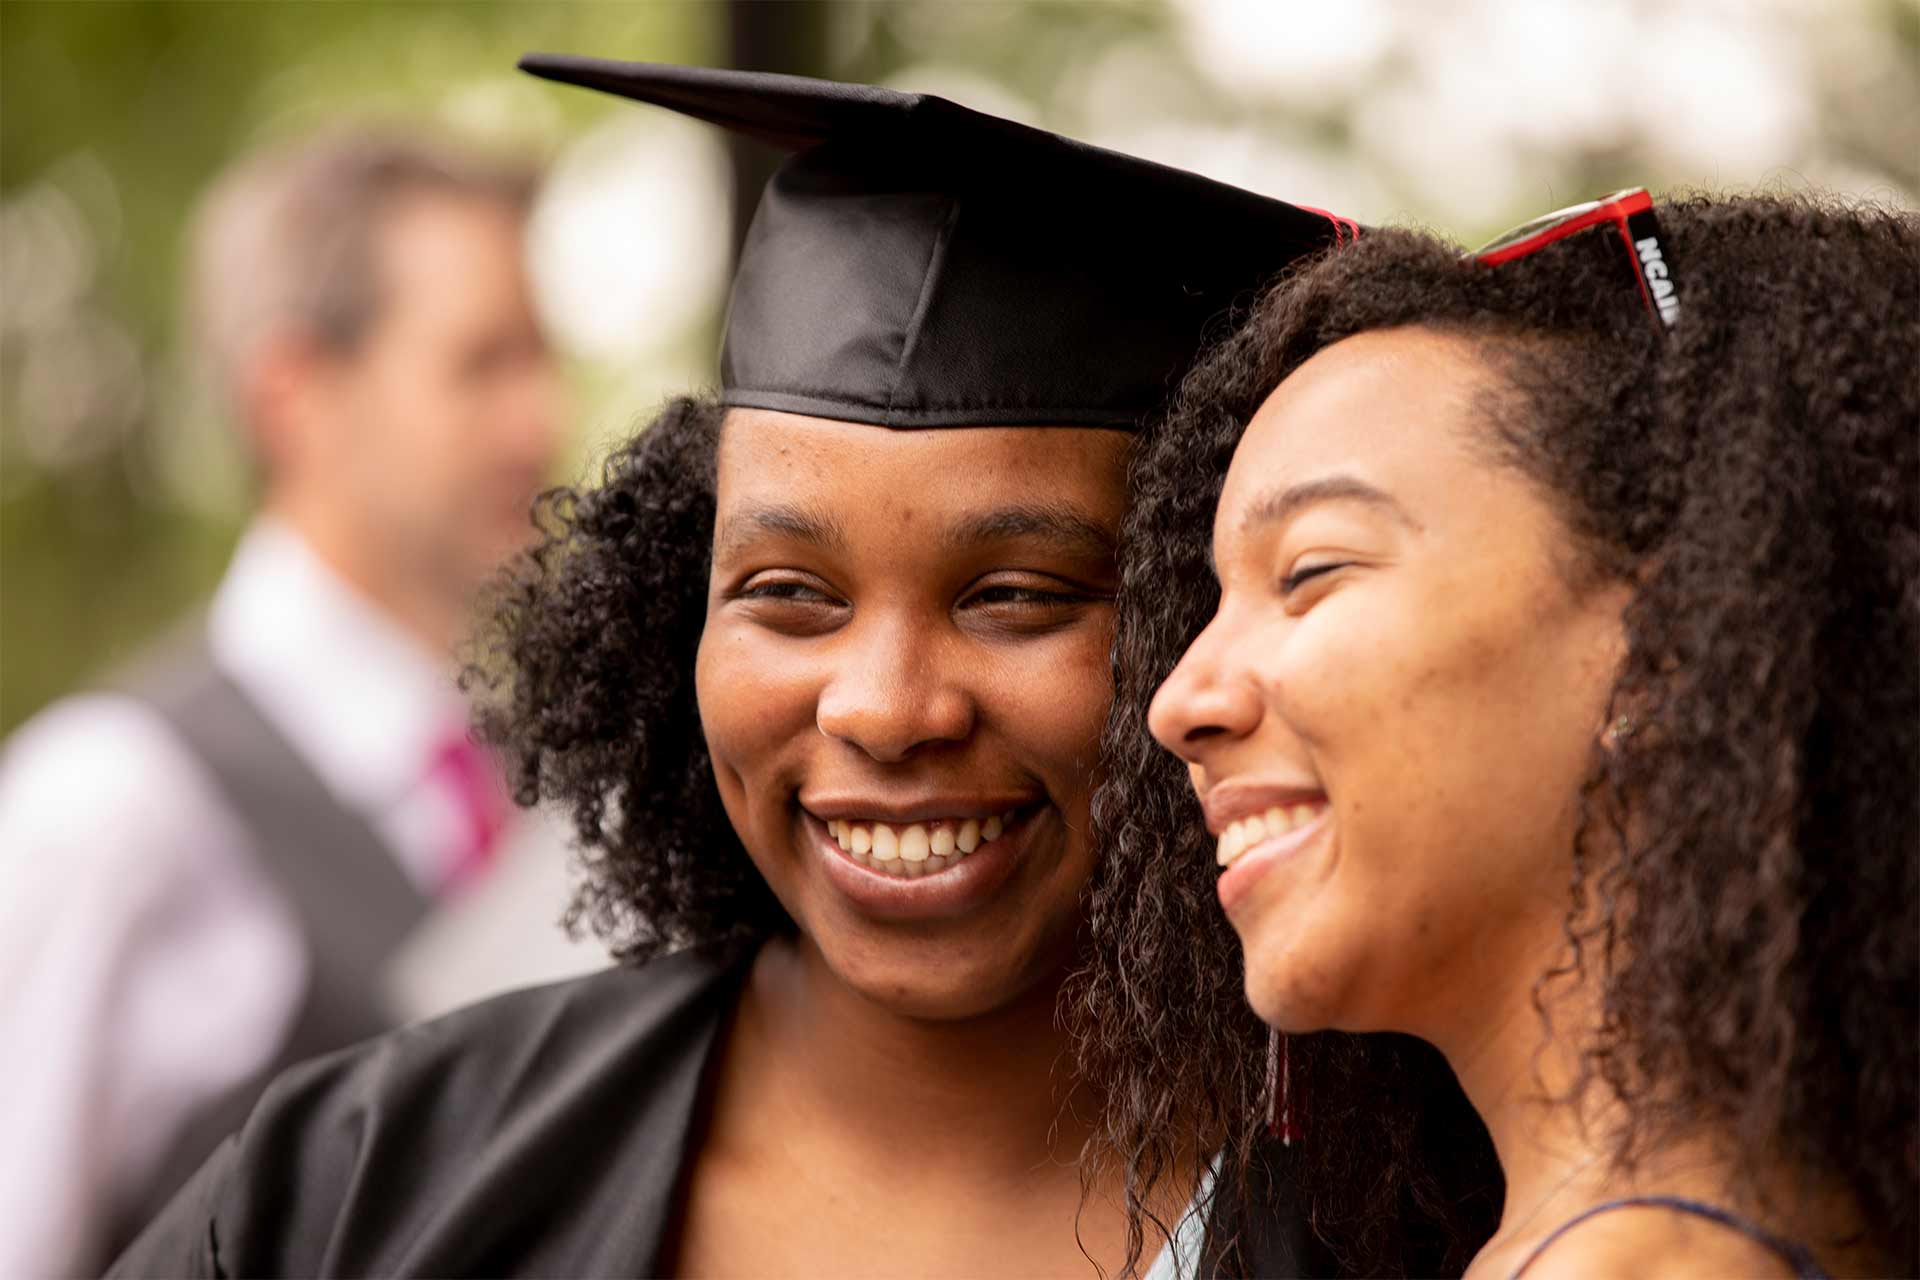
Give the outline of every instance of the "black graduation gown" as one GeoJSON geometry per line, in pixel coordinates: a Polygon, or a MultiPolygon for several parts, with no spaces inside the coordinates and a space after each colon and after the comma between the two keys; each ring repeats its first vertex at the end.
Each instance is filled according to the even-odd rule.
{"type": "MultiPolygon", "coordinates": [[[[710,1053],[739,995],[752,949],[716,945],[493,999],[305,1064],[275,1081],[240,1133],[228,1139],[110,1270],[109,1276],[627,1276],[657,1274],[710,1053]]],[[[1251,1232],[1255,1275],[1304,1275],[1300,1260],[1317,1256],[1297,1215],[1285,1214],[1251,1232]]]]}

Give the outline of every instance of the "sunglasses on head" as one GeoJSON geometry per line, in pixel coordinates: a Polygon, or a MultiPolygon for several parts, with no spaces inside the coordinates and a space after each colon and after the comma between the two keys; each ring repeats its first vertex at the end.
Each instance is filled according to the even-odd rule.
{"type": "Polygon", "coordinates": [[[1651,198],[1645,189],[1633,188],[1536,218],[1499,236],[1475,252],[1474,259],[1493,268],[1536,252],[1545,246],[1594,227],[1611,226],[1616,229],[1634,271],[1644,305],[1662,334],[1675,323],[1681,306],[1651,198]]]}

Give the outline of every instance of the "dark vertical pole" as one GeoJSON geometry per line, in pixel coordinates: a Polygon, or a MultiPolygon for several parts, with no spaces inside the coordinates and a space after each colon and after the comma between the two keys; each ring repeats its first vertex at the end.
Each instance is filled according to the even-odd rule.
{"type": "MultiPolygon", "coordinates": [[[[728,0],[730,64],[737,69],[820,76],[826,74],[826,29],[830,6],[818,0],[728,0]]],[[[730,141],[733,176],[733,245],[736,259],[763,187],[784,156],[774,148],[735,135],[730,141]]]]}

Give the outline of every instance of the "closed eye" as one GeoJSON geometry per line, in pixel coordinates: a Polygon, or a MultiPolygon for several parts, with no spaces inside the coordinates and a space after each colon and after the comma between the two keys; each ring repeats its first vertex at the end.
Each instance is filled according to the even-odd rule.
{"type": "Polygon", "coordinates": [[[1283,597],[1288,596],[1304,584],[1316,578],[1348,566],[1352,562],[1327,562],[1297,568],[1294,572],[1285,577],[1280,584],[1280,591],[1283,597]]]}
{"type": "Polygon", "coordinates": [[[1058,606],[1082,603],[1090,598],[1084,594],[1044,590],[1035,588],[1006,585],[984,587],[970,595],[965,603],[972,605],[1015,605],[1058,606]]]}
{"type": "Polygon", "coordinates": [[[959,600],[955,618],[966,626],[983,628],[982,634],[998,634],[1009,638],[1049,636],[1080,626],[1091,616],[1090,611],[1110,601],[1111,596],[1047,575],[1030,575],[1021,580],[983,581],[959,600]]]}
{"type": "Polygon", "coordinates": [[[818,637],[832,632],[845,623],[850,611],[850,605],[825,582],[789,573],[759,575],[727,593],[726,599],[757,625],[773,633],[798,638],[818,637]]]}
{"type": "Polygon", "coordinates": [[[745,586],[735,594],[738,599],[779,601],[818,602],[833,604],[840,603],[820,589],[805,582],[786,580],[776,580],[745,586]]]}

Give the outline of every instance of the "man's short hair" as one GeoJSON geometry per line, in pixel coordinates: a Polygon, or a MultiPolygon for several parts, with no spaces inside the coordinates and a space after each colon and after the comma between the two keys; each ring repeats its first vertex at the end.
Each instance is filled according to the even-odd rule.
{"type": "Polygon", "coordinates": [[[188,328],[209,388],[237,420],[242,416],[241,394],[248,364],[263,341],[292,333],[338,352],[351,352],[377,320],[381,303],[376,246],[383,219],[400,203],[426,195],[495,200],[524,215],[537,189],[539,171],[529,162],[481,154],[451,142],[395,129],[362,127],[328,131],[254,153],[230,168],[213,186],[197,211],[190,239],[188,328]]]}

